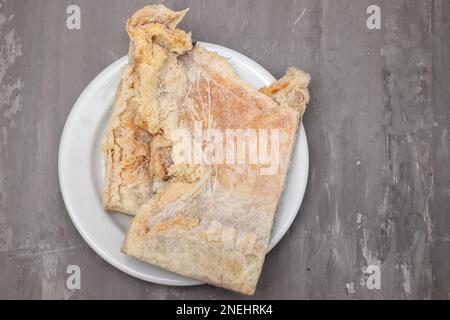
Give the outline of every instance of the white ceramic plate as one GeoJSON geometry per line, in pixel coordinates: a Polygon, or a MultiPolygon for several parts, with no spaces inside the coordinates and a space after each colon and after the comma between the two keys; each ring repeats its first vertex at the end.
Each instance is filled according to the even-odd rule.
{"type": "MultiPolygon", "coordinates": [[[[119,269],[135,277],[148,281],[162,284],[184,286],[201,284],[201,282],[183,277],[122,254],[120,249],[131,218],[122,214],[108,212],[103,209],[101,200],[104,170],[100,145],[107,126],[116,90],[120,80],[122,67],[128,63],[128,57],[123,57],[112,64],[103,71],[87,86],[74,105],[66,122],[61,139],[59,153],[59,176],[62,195],[69,214],[77,229],[88,244],[104,259],[119,269]]],[[[287,231],[296,216],[301,204],[307,184],[309,159],[306,135],[302,125],[296,145],[286,185],[277,212],[269,247],[269,251],[277,244],[287,231]]],[[[229,59],[231,63],[242,78],[255,88],[265,87],[275,80],[273,76],[254,61],[243,55],[232,50],[217,45],[199,42],[198,44],[229,59]]]]}

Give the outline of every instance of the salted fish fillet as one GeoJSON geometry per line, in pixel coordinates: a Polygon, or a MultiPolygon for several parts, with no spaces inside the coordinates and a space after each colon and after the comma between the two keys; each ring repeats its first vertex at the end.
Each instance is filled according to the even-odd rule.
{"type": "Polygon", "coordinates": [[[197,46],[192,46],[190,35],[175,27],[187,11],[175,12],[159,5],[146,7],[136,12],[129,21],[127,29],[131,39],[130,52],[130,64],[124,71],[104,148],[108,160],[104,199],[105,208],[135,215],[127,233],[122,249],[124,253],[179,274],[248,295],[255,292],[269,242],[274,216],[283,187],[299,125],[309,99],[308,87],[310,75],[291,67],[284,77],[267,88],[256,90],[240,79],[227,59],[197,46]],[[173,137],[179,132],[187,132],[192,138],[202,131],[200,146],[207,148],[218,146],[208,133],[244,130],[279,132],[276,170],[267,174],[268,163],[228,163],[217,161],[181,162],[173,137]]]}

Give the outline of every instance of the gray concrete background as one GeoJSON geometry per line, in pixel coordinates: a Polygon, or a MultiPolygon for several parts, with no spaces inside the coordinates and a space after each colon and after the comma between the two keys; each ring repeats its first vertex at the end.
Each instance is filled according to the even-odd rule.
{"type": "MultiPolygon", "coordinates": [[[[450,90],[450,0],[351,0],[243,1],[165,1],[166,5],[175,9],[190,7],[191,11],[180,27],[192,31],[195,39],[216,43],[238,50],[257,61],[279,78],[290,65],[301,67],[312,75],[312,100],[304,121],[309,140],[311,163],[309,184],[301,210],[291,229],[277,247],[267,257],[255,298],[328,299],[448,299],[450,292],[450,90]],[[381,6],[382,30],[368,30],[366,9],[371,3],[381,6]],[[381,272],[381,290],[368,290],[366,267],[379,264],[381,272]]],[[[69,218],[60,194],[57,171],[58,145],[65,120],[77,97],[92,78],[104,68],[127,52],[128,42],[124,29],[126,19],[134,10],[153,1],[87,0],[0,0],[0,298],[40,298],[187,299],[240,298],[236,294],[208,286],[177,288],[146,283],[120,272],[97,256],[80,237],[69,218]],[[81,30],[68,30],[65,25],[68,4],[78,4],[81,9],[81,30]],[[66,268],[70,263],[81,267],[81,290],[66,289],[66,268]]]]}

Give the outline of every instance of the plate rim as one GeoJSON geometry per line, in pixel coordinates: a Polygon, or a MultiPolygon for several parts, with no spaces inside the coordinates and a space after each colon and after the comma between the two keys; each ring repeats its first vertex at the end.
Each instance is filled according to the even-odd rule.
{"type": "MultiPolygon", "coordinates": [[[[61,195],[68,214],[77,231],[92,250],[107,262],[119,270],[129,275],[144,281],[165,285],[174,286],[192,286],[205,284],[203,282],[193,279],[188,283],[182,283],[178,280],[170,280],[148,275],[143,275],[129,266],[123,264],[117,261],[95,243],[80,224],[78,220],[70,201],[67,200],[68,196],[63,179],[64,174],[62,169],[64,157],[64,151],[69,130],[68,129],[81,106],[81,103],[95,87],[101,84],[103,79],[108,77],[109,74],[119,66],[121,69],[127,60],[129,55],[125,55],[110,64],[94,77],[82,91],[71,108],[64,125],[61,135],[58,152],[58,177],[61,195]]],[[[267,252],[268,254],[281,240],[285,235],[298,215],[304,198],[309,177],[309,148],[305,128],[301,121],[299,128],[294,148],[298,148],[304,145],[302,159],[305,176],[298,191],[298,195],[295,200],[296,214],[292,215],[281,225],[279,234],[274,237],[272,233],[267,252]]],[[[241,62],[249,69],[275,81],[276,80],[268,71],[255,61],[241,53],[229,48],[220,45],[198,41],[197,44],[206,47],[210,50],[217,52],[222,56],[233,59],[237,58],[241,62]]]]}

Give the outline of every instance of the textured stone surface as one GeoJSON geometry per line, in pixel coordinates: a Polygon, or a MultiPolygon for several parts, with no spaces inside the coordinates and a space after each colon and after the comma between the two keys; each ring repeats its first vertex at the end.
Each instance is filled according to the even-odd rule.
{"type": "MultiPolygon", "coordinates": [[[[238,50],[257,61],[279,78],[290,65],[300,66],[312,75],[312,101],[304,121],[310,146],[311,167],[308,188],[300,213],[286,236],[267,258],[255,298],[367,299],[448,298],[450,291],[450,70],[450,2],[446,0],[397,0],[389,1],[343,0],[241,1],[165,1],[167,6],[177,9],[192,8],[182,27],[192,31],[195,39],[216,43],[238,50]],[[381,6],[382,30],[368,30],[366,9],[371,3],[381,6]],[[379,265],[381,272],[381,290],[367,288],[365,269],[371,265],[379,265]]],[[[57,170],[58,145],[65,120],[78,95],[97,73],[127,52],[128,42],[124,29],[126,19],[134,10],[152,1],[88,0],[55,1],[45,0],[0,1],[0,298],[90,298],[159,299],[182,298],[205,299],[240,297],[224,290],[205,286],[186,288],[167,287],[143,282],[120,272],[97,256],[81,238],[68,217],[59,189],[57,170]],[[68,4],[78,4],[81,9],[81,30],[68,30],[65,25],[68,4]],[[79,265],[82,273],[81,290],[67,290],[67,264],[79,265]]]]}

